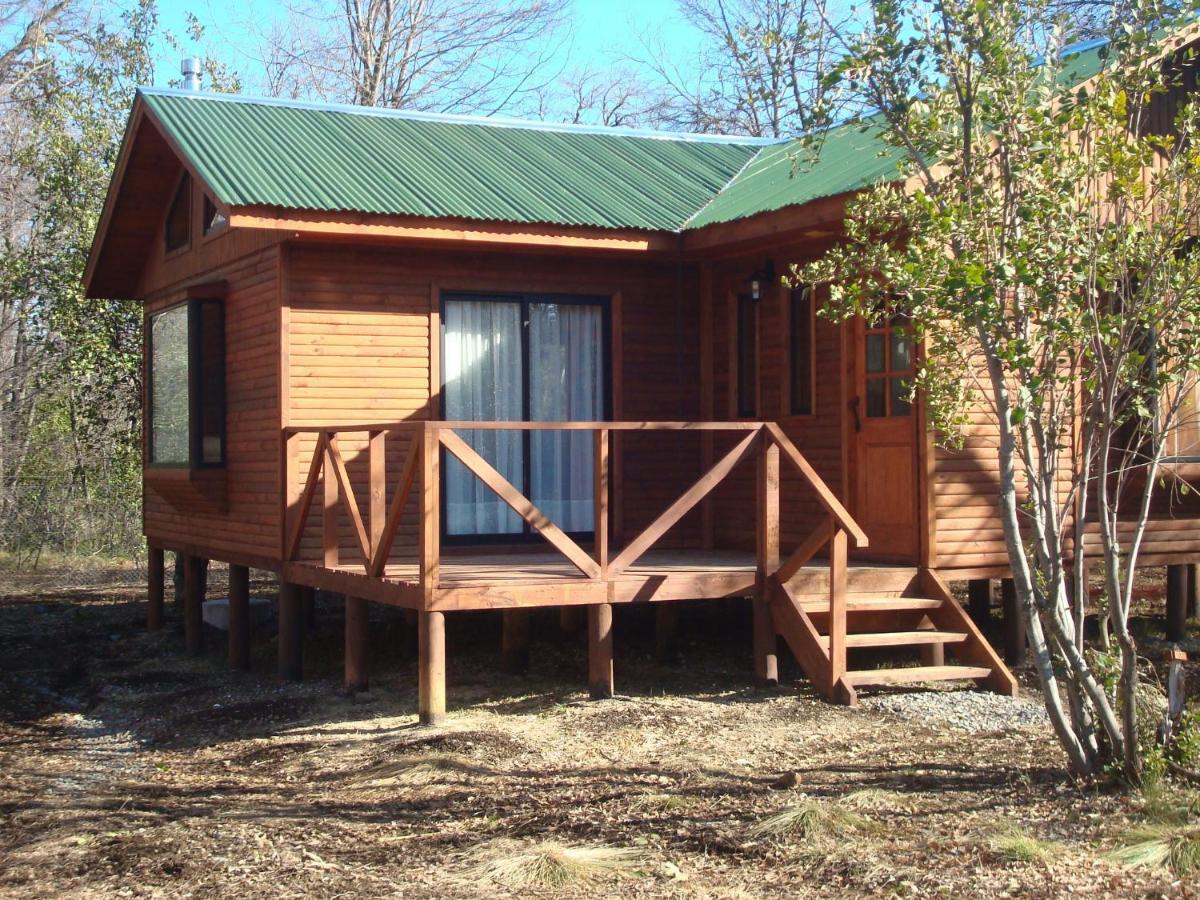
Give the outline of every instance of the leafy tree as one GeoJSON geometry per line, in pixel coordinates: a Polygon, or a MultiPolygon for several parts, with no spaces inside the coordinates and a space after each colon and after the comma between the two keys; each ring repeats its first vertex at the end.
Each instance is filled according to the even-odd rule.
{"type": "Polygon", "coordinates": [[[847,242],[797,275],[831,282],[830,316],[907,316],[926,351],[915,382],[945,443],[961,442],[969,432],[970,411],[985,411],[998,436],[999,508],[1008,556],[1051,723],[1076,772],[1090,773],[1115,760],[1134,781],[1140,776],[1137,647],[1128,625],[1138,556],[1153,503],[1167,502],[1189,471],[1175,459],[1200,359],[1200,256],[1189,251],[1200,204],[1200,111],[1169,94],[1181,71],[1193,66],[1191,52],[1163,52],[1162,36],[1182,26],[1182,12],[1149,0],[1135,0],[1112,7],[1102,68],[1083,84],[1047,6],[945,0],[917,8],[891,0],[873,0],[871,26],[852,38],[837,79],[880,112],[869,122],[902,160],[906,182],[869,189],[850,209],[847,242]],[[1075,559],[1082,551],[1103,561],[1106,612],[1116,639],[1119,679],[1110,689],[1083,641],[1087,591],[1075,559]],[[1174,113],[1171,128],[1158,127],[1164,109],[1174,113]],[[1081,509],[1100,525],[1087,529],[1081,509]]]}

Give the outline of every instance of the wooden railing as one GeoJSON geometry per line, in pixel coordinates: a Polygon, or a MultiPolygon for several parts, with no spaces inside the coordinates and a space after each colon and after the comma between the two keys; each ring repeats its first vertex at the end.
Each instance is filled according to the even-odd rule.
{"type": "Polygon", "coordinates": [[[627,572],[675,525],[719,486],[736,466],[753,453],[757,452],[757,573],[760,592],[765,595],[771,581],[785,585],[827,544],[830,572],[830,658],[836,677],[845,672],[845,621],[847,546],[866,546],[866,535],[786,434],[774,423],[740,422],[500,422],[430,421],[329,427],[295,427],[285,430],[286,459],[295,461],[302,436],[316,439],[301,493],[285,505],[284,561],[296,561],[318,488],[322,488],[321,523],[323,564],[330,569],[340,566],[339,523],[343,512],[351,524],[358,564],[373,578],[384,575],[412,490],[418,488],[418,564],[420,585],[429,593],[438,585],[441,556],[440,450],[447,450],[588,580],[612,580],[627,572]],[[594,544],[590,554],[464,440],[459,430],[584,431],[593,432],[594,544]],[[731,432],[736,444],[655,519],[610,558],[610,437],[616,432],[731,432]],[[820,525],[781,562],[780,543],[780,456],[787,460],[815,495],[827,515],[820,525]],[[369,486],[366,512],[359,504],[340,448],[339,435],[366,435],[369,486]],[[389,439],[403,441],[405,455],[388,500],[387,449],[389,439]]]}

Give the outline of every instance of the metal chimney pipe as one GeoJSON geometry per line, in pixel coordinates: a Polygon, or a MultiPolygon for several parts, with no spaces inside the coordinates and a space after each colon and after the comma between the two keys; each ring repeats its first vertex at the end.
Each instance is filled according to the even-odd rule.
{"type": "Polygon", "coordinates": [[[201,88],[201,62],[199,58],[195,57],[184,57],[181,62],[182,85],[185,90],[192,91],[199,91],[201,88]]]}

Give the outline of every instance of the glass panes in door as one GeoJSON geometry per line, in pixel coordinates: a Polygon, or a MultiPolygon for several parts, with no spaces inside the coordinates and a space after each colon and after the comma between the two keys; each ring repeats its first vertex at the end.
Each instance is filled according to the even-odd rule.
{"type": "MultiPolygon", "coordinates": [[[[534,421],[598,421],[604,418],[603,399],[604,369],[602,309],[596,305],[533,302],[529,306],[529,418],[534,421]]],[[[593,531],[594,451],[592,431],[531,431],[530,437],[532,501],[567,533],[593,531]]]]}
{"type": "MultiPolygon", "coordinates": [[[[511,302],[456,300],[445,303],[443,350],[443,401],[446,420],[504,421],[524,419],[522,383],[523,355],[521,304],[511,302]]],[[[445,454],[443,472],[446,535],[522,534],[525,523],[503,501],[450,454],[445,454]]],[[[524,450],[520,431],[473,430],[459,435],[515,486],[523,484],[524,450]]]]}
{"type": "MultiPolygon", "coordinates": [[[[446,299],[444,306],[443,397],[445,418],[450,420],[535,421],[592,421],[604,419],[606,337],[603,306],[595,302],[519,296],[511,297],[446,299]]],[[[460,435],[561,528],[570,533],[589,533],[593,526],[593,437],[590,431],[499,431],[473,430],[460,435]]],[[[444,456],[445,529],[448,536],[518,536],[530,532],[526,524],[450,454],[444,456]]]]}
{"type": "Polygon", "coordinates": [[[868,325],[864,334],[863,354],[865,409],[867,418],[880,418],[910,415],[911,405],[908,399],[913,371],[913,345],[911,329],[903,318],[897,317],[868,325]]]}

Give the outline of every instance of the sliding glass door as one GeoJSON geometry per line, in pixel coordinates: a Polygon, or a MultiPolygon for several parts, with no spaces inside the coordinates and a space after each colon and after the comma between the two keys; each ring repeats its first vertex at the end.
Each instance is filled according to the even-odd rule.
{"type": "MultiPolygon", "coordinates": [[[[594,421],[606,418],[607,309],[604,301],[575,297],[456,295],[443,300],[443,414],[449,420],[500,421],[594,421]]],[[[591,432],[543,431],[532,432],[471,430],[460,435],[567,533],[589,533],[593,526],[593,448],[591,432]]],[[[444,468],[445,531],[448,537],[505,539],[529,534],[526,524],[452,456],[446,454],[444,468]]]]}

